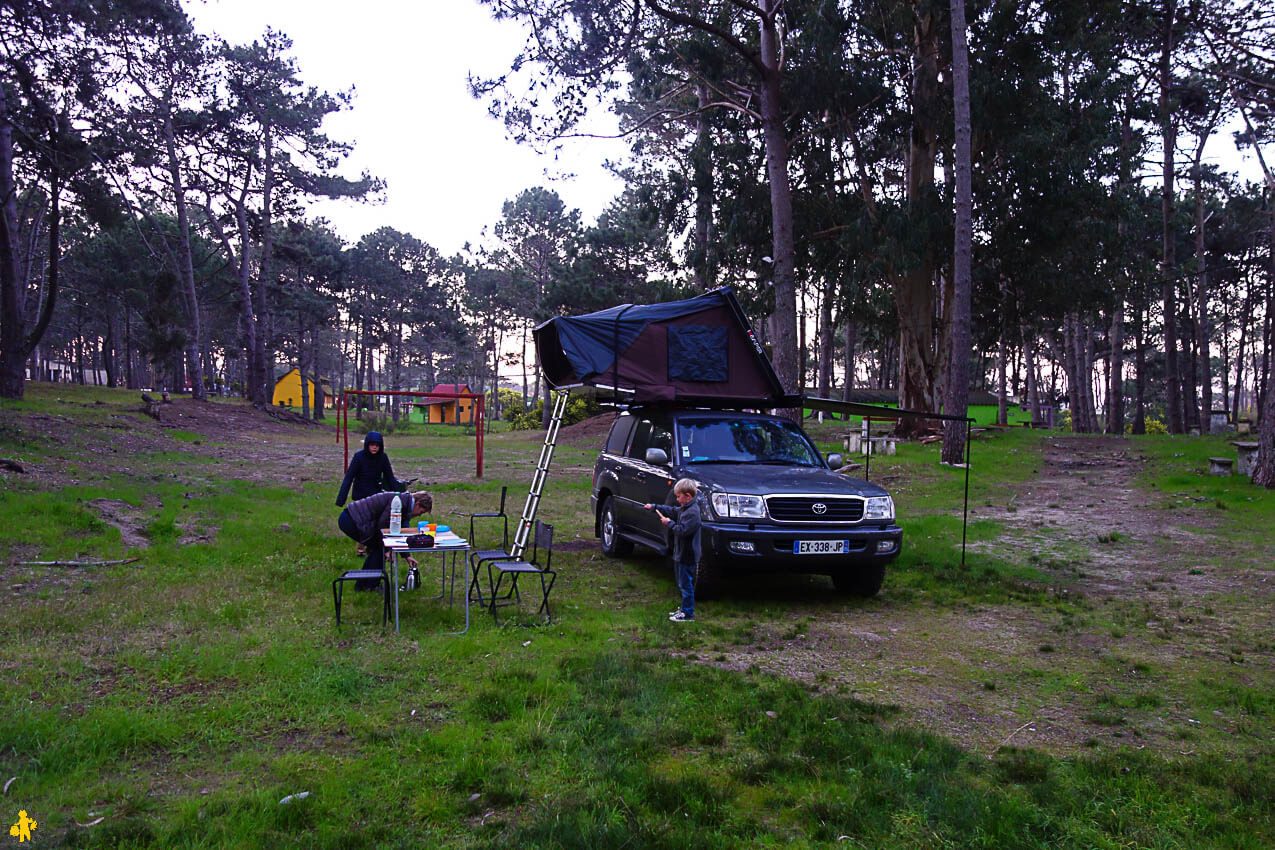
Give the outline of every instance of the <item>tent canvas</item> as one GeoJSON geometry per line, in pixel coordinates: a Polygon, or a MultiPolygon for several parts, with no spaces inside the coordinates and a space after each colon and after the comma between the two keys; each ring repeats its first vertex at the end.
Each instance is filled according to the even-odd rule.
{"type": "Polygon", "coordinates": [[[546,379],[555,390],[584,385],[614,389],[632,403],[675,402],[686,404],[785,407],[800,402],[786,394],[730,288],[722,287],[690,299],[646,305],[625,304],[585,315],[556,317],[537,326],[533,334],[546,379]]]}

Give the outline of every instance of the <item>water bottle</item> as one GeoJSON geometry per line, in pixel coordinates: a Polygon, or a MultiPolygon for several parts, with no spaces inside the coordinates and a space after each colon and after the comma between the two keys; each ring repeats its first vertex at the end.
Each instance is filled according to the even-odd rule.
{"type": "Polygon", "coordinates": [[[391,503],[390,518],[390,531],[391,535],[397,535],[401,533],[402,529],[401,521],[402,519],[402,505],[400,496],[395,495],[391,503]]]}

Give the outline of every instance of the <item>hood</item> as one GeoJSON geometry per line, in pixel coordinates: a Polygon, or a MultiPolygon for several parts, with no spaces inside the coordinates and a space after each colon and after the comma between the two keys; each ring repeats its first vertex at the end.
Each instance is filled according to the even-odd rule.
{"type": "Polygon", "coordinates": [[[719,489],[735,493],[756,495],[797,494],[876,496],[890,495],[886,490],[863,479],[849,477],[823,467],[782,466],[759,464],[710,463],[706,464],[692,464],[681,467],[689,476],[705,485],[708,490],[719,489]]]}
{"type": "Polygon", "coordinates": [[[375,443],[381,447],[382,453],[384,450],[384,441],[380,432],[376,431],[369,431],[366,435],[363,448],[366,449],[370,444],[375,443]]]}

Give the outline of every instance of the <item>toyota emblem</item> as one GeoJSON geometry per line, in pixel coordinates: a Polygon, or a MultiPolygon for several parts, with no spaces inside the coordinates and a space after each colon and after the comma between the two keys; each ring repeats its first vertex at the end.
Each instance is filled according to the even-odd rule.
{"type": "Polygon", "coordinates": [[[827,506],[823,503],[819,502],[812,505],[812,512],[817,515],[821,515],[825,514],[827,510],[827,506]]]}

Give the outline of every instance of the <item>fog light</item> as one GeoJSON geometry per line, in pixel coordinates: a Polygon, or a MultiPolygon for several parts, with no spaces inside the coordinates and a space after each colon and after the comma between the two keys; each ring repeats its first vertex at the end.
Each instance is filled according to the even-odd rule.
{"type": "Polygon", "coordinates": [[[879,540],[876,546],[876,550],[878,554],[887,553],[893,550],[895,543],[891,540],[879,540]]]}
{"type": "Polygon", "coordinates": [[[755,547],[752,542],[744,541],[730,541],[729,548],[732,552],[739,553],[755,553],[755,547]]]}

